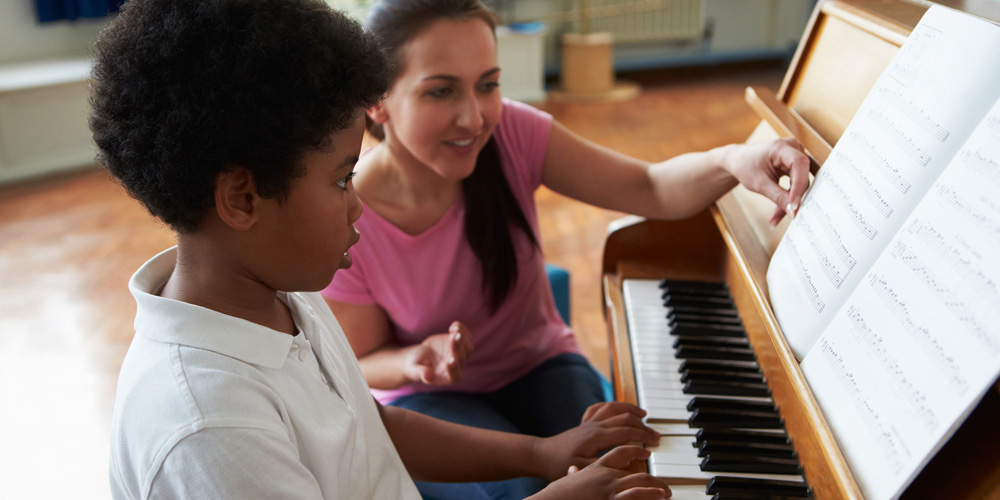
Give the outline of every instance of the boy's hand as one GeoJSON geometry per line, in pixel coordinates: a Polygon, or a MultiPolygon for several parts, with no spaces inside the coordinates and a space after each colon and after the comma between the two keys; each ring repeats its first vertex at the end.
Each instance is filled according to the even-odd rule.
{"type": "Polygon", "coordinates": [[[628,443],[640,443],[650,446],[658,445],[661,434],[643,424],[642,419],[646,412],[632,404],[621,402],[593,404],[585,413],[580,425],[550,438],[539,439],[535,447],[535,461],[542,476],[550,480],[555,480],[564,476],[570,466],[585,467],[596,461],[598,452],[628,443]]]}
{"type": "Polygon", "coordinates": [[[567,499],[594,500],[656,500],[669,498],[671,493],[667,485],[655,477],[645,473],[630,473],[626,470],[632,461],[648,459],[650,452],[640,446],[628,445],[615,448],[595,462],[582,470],[572,465],[567,476],[552,483],[536,495],[532,496],[530,500],[567,499]]]}
{"type": "Polygon", "coordinates": [[[448,333],[435,334],[428,337],[420,344],[413,347],[407,355],[404,370],[409,380],[430,385],[452,385],[458,383],[461,379],[465,361],[473,349],[470,332],[464,325],[456,321],[451,324],[448,333]]]}

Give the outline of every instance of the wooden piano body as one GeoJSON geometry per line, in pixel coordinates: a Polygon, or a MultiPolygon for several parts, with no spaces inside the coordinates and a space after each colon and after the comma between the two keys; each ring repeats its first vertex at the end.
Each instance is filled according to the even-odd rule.
{"type": "MultiPolygon", "coordinates": [[[[616,399],[638,403],[625,316],[621,280],[628,278],[663,278],[723,281],[728,284],[750,340],[802,464],[806,478],[817,500],[864,498],[788,346],[771,310],[765,278],[768,262],[788,222],[771,231],[766,222],[774,206],[764,198],[737,187],[710,210],[686,221],[649,221],[639,218],[624,218],[610,228],[603,259],[603,287],[616,399]]],[[[821,166],[867,93],[928,7],[903,0],[829,0],[818,4],[777,96],[760,89],[747,89],[747,100],[764,118],[749,140],[795,135],[821,166]]],[[[1000,385],[995,385],[959,430],[904,493],[903,498],[967,499],[1000,498],[1000,385]]],[[[959,8],[988,19],[1000,19],[1000,4],[980,3],[959,8]]]]}

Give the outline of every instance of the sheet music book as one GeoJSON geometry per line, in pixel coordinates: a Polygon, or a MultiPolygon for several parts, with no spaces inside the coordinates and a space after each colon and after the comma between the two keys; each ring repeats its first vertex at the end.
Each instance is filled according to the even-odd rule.
{"type": "Polygon", "coordinates": [[[940,6],[932,6],[869,93],[815,180],[802,207],[774,253],[767,275],[773,309],[818,403],[868,500],[896,499],[940,447],[944,444],[1000,374],[1000,68],[1000,26],[940,6]]]}

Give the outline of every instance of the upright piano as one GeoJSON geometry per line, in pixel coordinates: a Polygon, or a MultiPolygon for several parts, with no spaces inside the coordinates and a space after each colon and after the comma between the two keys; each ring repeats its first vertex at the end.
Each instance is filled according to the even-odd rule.
{"type": "MultiPolygon", "coordinates": [[[[748,477],[778,479],[772,491],[766,482],[751,479],[745,483],[777,498],[802,496],[823,500],[865,498],[823,416],[772,312],[765,278],[768,263],[788,222],[769,229],[770,201],[738,187],[717,202],[711,209],[684,221],[656,221],[630,217],[612,223],[604,250],[602,288],[611,355],[613,387],[617,400],[665,407],[649,415],[669,435],[647,463],[635,465],[677,485],[686,498],[713,498],[714,492],[704,493],[705,486],[721,492],[716,498],[753,498],[726,479],[742,474],[726,472],[729,458],[751,472],[748,477]],[[663,318],[662,303],[663,296],[676,302],[675,311],[694,322],[684,327],[685,317],[671,319],[680,328],[699,329],[698,311],[711,310],[729,318],[710,326],[717,329],[715,348],[733,354],[730,360],[714,365],[700,361],[698,355],[670,358],[682,348],[696,352],[703,347],[696,343],[655,347],[647,341],[665,336],[642,318],[663,318]],[[716,414],[712,405],[731,397],[728,386],[750,388],[736,395],[737,408],[763,429],[713,437],[716,429],[728,427],[725,414],[716,414]],[[650,388],[652,380],[693,390],[681,395],[650,388]],[[705,446],[721,450],[721,467],[706,466],[705,446]],[[736,452],[753,454],[758,449],[764,465],[733,456],[736,452]],[[798,462],[792,471],[782,471],[789,457],[798,462]],[[745,332],[745,339],[727,335],[729,329],[745,332]],[[694,306],[690,301],[694,296],[708,300],[694,306]],[[716,385],[712,370],[724,372],[716,385]],[[764,440],[743,446],[757,434],[764,440]],[[755,394],[763,382],[766,394],[755,394]]],[[[823,163],[872,86],[929,6],[905,0],[821,0],[815,9],[779,90],[747,88],[747,101],[763,119],[748,141],[787,136],[799,138],[814,161],[814,173],[823,163]]],[[[996,382],[970,416],[904,492],[902,498],[978,499],[1000,498],[1000,383],[996,382]]],[[[1000,2],[938,2],[993,21],[1000,19],[1000,2]]]]}

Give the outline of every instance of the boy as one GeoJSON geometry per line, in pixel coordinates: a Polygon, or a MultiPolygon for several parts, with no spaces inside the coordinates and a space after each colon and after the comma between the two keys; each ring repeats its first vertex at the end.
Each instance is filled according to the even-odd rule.
{"type": "Polygon", "coordinates": [[[641,424],[641,409],[615,403],[593,406],[579,427],[550,438],[514,435],[455,425],[374,402],[342,331],[321,297],[311,292],[327,286],[337,269],[351,266],[350,247],[360,237],[353,227],[362,210],[350,181],[363,135],[363,108],[377,103],[387,89],[387,65],[374,40],[355,23],[313,0],[132,0],[99,39],[94,70],[91,125],[102,162],[134,197],[177,232],[177,246],[156,256],[137,271],[129,285],[137,303],[136,334],[121,370],[112,427],[110,475],[115,498],[420,498],[410,477],[438,481],[498,480],[526,474],[555,480],[587,464],[591,465],[549,485],[536,498],[662,498],[669,490],[652,476],[624,472],[630,461],[649,456],[638,446],[619,446],[595,462],[597,452],[626,442],[656,443],[659,435],[641,424]]]}

